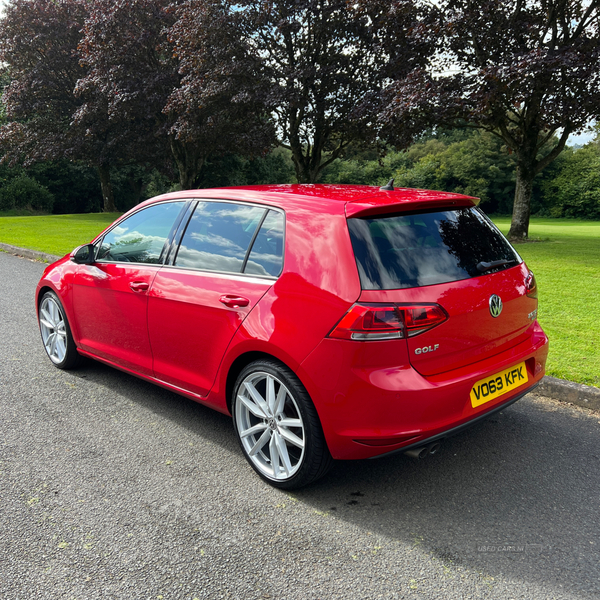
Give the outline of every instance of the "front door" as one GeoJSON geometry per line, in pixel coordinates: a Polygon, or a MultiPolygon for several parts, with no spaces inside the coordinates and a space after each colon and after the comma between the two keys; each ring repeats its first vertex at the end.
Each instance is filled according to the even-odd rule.
{"type": "Polygon", "coordinates": [[[147,375],[152,375],[152,357],[147,326],[148,293],[161,264],[163,250],[184,203],[179,201],[158,204],[142,209],[114,226],[97,245],[96,262],[92,265],[80,265],[74,279],[73,299],[79,335],[79,344],[82,349],[125,368],[147,375]]]}

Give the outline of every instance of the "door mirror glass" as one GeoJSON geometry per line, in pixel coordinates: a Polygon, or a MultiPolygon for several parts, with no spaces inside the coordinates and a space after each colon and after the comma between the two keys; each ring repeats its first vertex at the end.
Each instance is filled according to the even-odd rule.
{"type": "Polygon", "coordinates": [[[71,254],[71,259],[74,263],[79,264],[93,264],[95,261],[95,249],[94,245],[90,243],[80,246],[74,250],[71,254]]]}

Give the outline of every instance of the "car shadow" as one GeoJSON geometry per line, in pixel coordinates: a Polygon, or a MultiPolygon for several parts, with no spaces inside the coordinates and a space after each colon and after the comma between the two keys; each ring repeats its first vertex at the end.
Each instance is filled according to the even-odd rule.
{"type": "MultiPolygon", "coordinates": [[[[597,597],[599,577],[600,455],[597,420],[586,413],[527,396],[516,404],[457,436],[445,440],[439,454],[420,461],[399,455],[364,461],[339,461],[326,477],[309,487],[292,493],[297,500],[317,511],[348,522],[374,534],[417,547],[444,565],[465,567],[490,576],[535,583],[549,588],[575,592],[578,597],[597,597]]],[[[117,391],[133,401],[183,427],[195,435],[239,456],[240,464],[244,461],[229,417],[149,383],[98,363],[90,363],[72,374],[117,391]]]]}

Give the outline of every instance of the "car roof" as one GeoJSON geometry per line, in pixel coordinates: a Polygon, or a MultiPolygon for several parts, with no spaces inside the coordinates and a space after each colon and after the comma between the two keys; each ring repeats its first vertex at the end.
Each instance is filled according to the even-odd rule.
{"type": "Polygon", "coordinates": [[[391,212],[430,208],[438,206],[474,206],[478,204],[479,199],[468,196],[446,192],[406,188],[397,188],[392,191],[382,190],[376,186],[331,184],[278,184],[189,190],[170,193],[151,199],[148,203],[170,199],[225,199],[265,203],[284,209],[294,206],[315,205],[315,199],[324,212],[340,212],[345,210],[347,216],[366,216],[370,214],[382,214],[391,212]]]}

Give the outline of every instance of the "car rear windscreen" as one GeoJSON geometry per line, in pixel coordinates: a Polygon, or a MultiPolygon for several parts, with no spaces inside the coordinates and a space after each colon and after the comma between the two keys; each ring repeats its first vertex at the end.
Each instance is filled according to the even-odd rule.
{"type": "Polygon", "coordinates": [[[512,267],[523,261],[491,221],[478,208],[463,208],[436,212],[427,212],[366,218],[348,218],[348,225],[363,289],[394,289],[418,287],[462,280],[512,267]]]}

